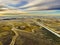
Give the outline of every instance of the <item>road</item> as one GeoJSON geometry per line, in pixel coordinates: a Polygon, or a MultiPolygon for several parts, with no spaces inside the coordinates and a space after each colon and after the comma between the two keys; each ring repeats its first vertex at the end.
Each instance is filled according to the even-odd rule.
{"type": "Polygon", "coordinates": [[[46,26],[42,23],[40,22],[38,22],[35,20],[32,21],[34,22],[38,25],[43,27],[55,35],[59,37],[60,37],[60,35],[52,30],[55,30],[53,29],[52,29],[46,26]]]}
{"type": "Polygon", "coordinates": [[[15,36],[13,36],[12,40],[10,44],[10,45],[14,45],[16,40],[19,35],[16,31],[15,28],[10,29],[15,33],[15,36]]]}
{"type": "Polygon", "coordinates": [[[12,40],[10,44],[10,45],[14,45],[18,36],[22,36],[26,38],[31,39],[37,41],[39,41],[39,38],[36,38],[36,35],[34,33],[30,32],[24,30],[16,29],[13,24],[10,24],[14,27],[11,29],[15,34],[15,36],[13,36],[12,40]]]}

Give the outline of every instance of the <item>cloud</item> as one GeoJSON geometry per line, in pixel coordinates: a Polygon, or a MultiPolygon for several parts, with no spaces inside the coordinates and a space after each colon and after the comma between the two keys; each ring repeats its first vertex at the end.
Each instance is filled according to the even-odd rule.
{"type": "Polygon", "coordinates": [[[30,3],[19,8],[23,8],[30,7],[36,5],[38,5],[51,2],[55,0],[33,0],[32,2],[28,2],[30,3]]]}
{"type": "Polygon", "coordinates": [[[44,10],[50,8],[47,6],[43,6],[39,7],[33,7],[25,9],[27,10],[33,10],[31,11],[37,10],[35,11],[39,10],[37,11],[41,10],[44,10]]]}
{"type": "Polygon", "coordinates": [[[0,4],[4,4],[6,7],[14,9],[29,10],[49,10],[53,9],[51,10],[56,9],[60,9],[60,0],[1,0],[0,3],[0,4]]]}
{"type": "Polygon", "coordinates": [[[22,0],[3,0],[4,3],[9,4],[15,4],[21,1],[22,0]]]}
{"type": "Polygon", "coordinates": [[[35,0],[33,1],[28,4],[21,7],[19,7],[19,8],[27,10],[46,10],[50,9],[48,10],[53,9],[60,9],[60,0],[35,0]]]}
{"type": "Polygon", "coordinates": [[[54,0],[52,1],[48,1],[43,3],[39,3],[34,5],[32,5],[25,7],[21,7],[28,10],[45,10],[50,9],[48,10],[52,9],[56,9],[60,8],[60,0],[56,0],[58,1],[54,0]]]}

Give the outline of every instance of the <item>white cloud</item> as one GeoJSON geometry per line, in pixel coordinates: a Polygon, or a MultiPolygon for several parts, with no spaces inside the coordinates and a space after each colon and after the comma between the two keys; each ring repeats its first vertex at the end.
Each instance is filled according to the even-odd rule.
{"type": "Polygon", "coordinates": [[[42,1],[44,0],[32,0],[32,1],[25,5],[19,8],[27,7],[40,3],[44,2],[42,1]]]}
{"type": "Polygon", "coordinates": [[[7,4],[16,4],[22,0],[4,0],[4,3],[7,4]]]}
{"type": "Polygon", "coordinates": [[[47,2],[51,2],[55,0],[32,0],[32,2],[30,2],[27,4],[21,7],[18,8],[23,8],[36,5],[38,4],[42,4],[47,2]]]}
{"type": "Polygon", "coordinates": [[[42,7],[36,7],[28,8],[25,10],[44,10],[49,8],[49,6],[40,6],[42,7]]]}
{"type": "Polygon", "coordinates": [[[56,7],[60,7],[60,0],[23,0],[24,1],[27,1],[29,3],[23,6],[21,6],[16,8],[16,7],[11,7],[11,6],[8,6],[9,3],[11,3],[11,4],[16,4],[22,1],[22,0],[0,0],[0,5],[4,5],[9,8],[8,8],[17,9],[17,8],[26,8],[25,10],[44,10],[44,9],[56,8],[56,7]],[[27,8],[28,7],[28,8],[27,8]]]}
{"type": "Polygon", "coordinates": [[[59,8],[60,7],[60,1],[59,0],[50,0],[49,2],[48,0],[44,0],[44,1],[42,1],[41,3],[40,2],[39,3],[36,3],[34,4],[34,3],[33,4],[31,2],[30,5],[28,4],[24,6],[22,6],[21,8],[27,8],[26,10],[46,10],[46,9],[59,8]],[[28,8],[27,7],[28,7],[28,8]]]}

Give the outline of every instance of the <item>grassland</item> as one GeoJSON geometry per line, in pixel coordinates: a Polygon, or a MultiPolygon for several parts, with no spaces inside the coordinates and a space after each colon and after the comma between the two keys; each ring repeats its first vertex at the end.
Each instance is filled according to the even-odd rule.
{"type": "MultiPolygon", "coordinates": [[[[53,37],[57,37],[55,36],[49,32],[47,31],[46,30],[46,29],[41,26],[38,25],[34,22],[32,21],[37,19],[24,18],[19,18],[21,19],[9,20],[1,20],[0,23],[0,45],[60,45],[60,39],[59,41],[60,38],[55,38],[53,37]],[[56,41],[56,39],[57,39],[57,40],[56,41]]],[[[45,25],[45,20],[44,23],[45,25]]],[[[47,23],[48,25],[48,20],[47,23]]],[[[43,20],[42,19],[42,21],[43,21],[43,20]]]]}

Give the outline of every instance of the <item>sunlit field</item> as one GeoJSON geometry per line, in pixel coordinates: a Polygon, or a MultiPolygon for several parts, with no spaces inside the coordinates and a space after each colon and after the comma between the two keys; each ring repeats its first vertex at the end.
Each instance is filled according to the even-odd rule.
{"type": "Polygon", "coordinates": [[[16,18],[6,18],[2,19],[4,18],[0,19],[0,45],[60,45],[60,37],[56,35],[49,31],[47,30],[49,29],[46,29],[46,28],[42,26],[37,24],[37,23],[42,24],[43,24],[48,28],[54,29],[55,30],[51,30],[53,31],[59,35],[60,35],[60,34],[59,30],[60,32],[59,28],[60,24],[59,26],[60,22],[60,19],[56,20],[58,19],[51,18],[53,19],[53,21],[49,18],[42,18],[44,17],[38,18],[39,17],[35,18],[26,18],[28,17],[22,18],[18,18],[14,17],[16,18]],[[52,26],[51,27],[51,25],[52,25],[52,26]]]}

